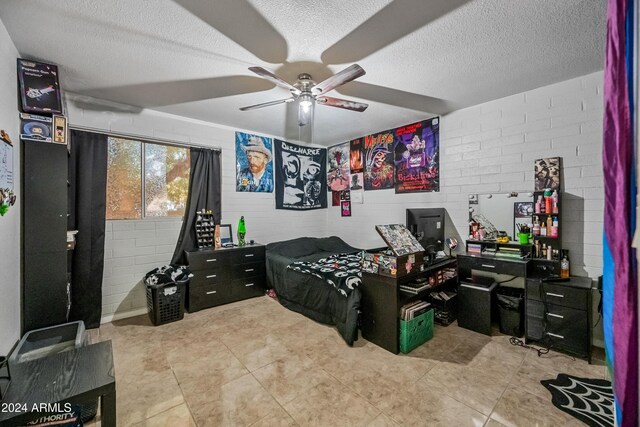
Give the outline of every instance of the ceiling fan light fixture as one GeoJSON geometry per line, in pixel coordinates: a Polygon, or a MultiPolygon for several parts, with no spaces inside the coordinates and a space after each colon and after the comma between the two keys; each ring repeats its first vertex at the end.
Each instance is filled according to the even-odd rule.
{"type": "Polygon", "coordinates": [[[311,109],[313,104],[313,98],[311,94],[307,93],[304,93],[300,95],[299,100],[299,106],[304,113],[308,113],[311,109]]]}

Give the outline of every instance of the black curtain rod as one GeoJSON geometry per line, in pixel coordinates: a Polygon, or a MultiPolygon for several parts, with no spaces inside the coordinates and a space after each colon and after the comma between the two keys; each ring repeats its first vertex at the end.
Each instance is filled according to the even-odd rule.
{"type": "Polygon", "coordinates": [[[183,147],[209,149],[215,151],[221,151],[223,148],[216,146],[208,146],[197,144],[187,143],[160,138],[128,133],[114,132],[96,128],[82,126],[70,125],[69,129],[104,134],[112,137],[136,140],[164,145],[183,146],[183,147]]]}

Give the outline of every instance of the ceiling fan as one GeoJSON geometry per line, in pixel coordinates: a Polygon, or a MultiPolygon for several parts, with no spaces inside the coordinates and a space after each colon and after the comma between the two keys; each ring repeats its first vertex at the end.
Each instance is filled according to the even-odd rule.
{"type": "Polygon", "coordinates": [[[250,67],[249,70],[279,86],[289,89],[292,95],[288,98],[258,104],[240,108],[241,112],[295,101],[298,100],[298,126],[304,126],[310,123],[315,103],[359,112],[367,110],[368,104],[337,98],[325,96],[324,94],[344,84],[363,76],[366,72],[359,65],[354,64],[319,83],[313,81],[311,75],[304,73],[300,74],[295,84],[290,84],[269,71],[261,67],[250,67]]]}

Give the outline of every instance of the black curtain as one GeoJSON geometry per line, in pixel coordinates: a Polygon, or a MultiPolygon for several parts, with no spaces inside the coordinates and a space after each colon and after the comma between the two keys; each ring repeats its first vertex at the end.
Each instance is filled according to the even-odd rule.
{"type": "Polygon", "coordinates": [[[188,198],[181,230],[177,244],[171,262],[173,264],[186,264],[184,250],[197,249],[195,229],[196,212],[202,209],[212,210],[216,224],[220,224],[221,212],[221,181],[220,152],[216,150],[197,148],[190,148],[191,167],[188,198]]]}
{"type": "Polygon", "coordinates": [[[71,270],[72,274],[71,283],[71,321],[83,320],[87,328],[95,328],[100,326],[102,303],[102,287],[104,260],[107,164],[108,150],[108,135],[71,130],[71,152],[69,160],[69,218],[68,225],[70,230],[78,230],[75,248],[72,253],[71,270]]]}

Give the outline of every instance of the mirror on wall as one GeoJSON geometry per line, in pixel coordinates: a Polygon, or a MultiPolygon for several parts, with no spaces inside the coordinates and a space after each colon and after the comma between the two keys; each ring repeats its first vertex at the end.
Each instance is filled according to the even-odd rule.
{"type": "Polygon", "coordinates": [[[469,238],[480,240],[495,240],[498,236],[498,232],[504,231],[509,236],[511,240],[515,240],[518,232],[518,228],[517,224],[523,224],[532,225],[533,205],[533,193],[521,193],[513,192],[507,193],[469,194],[469,219],[470,223],[469,238]],[[474,223],[482,225],[483,231],[480,231],[474,223]]]}

